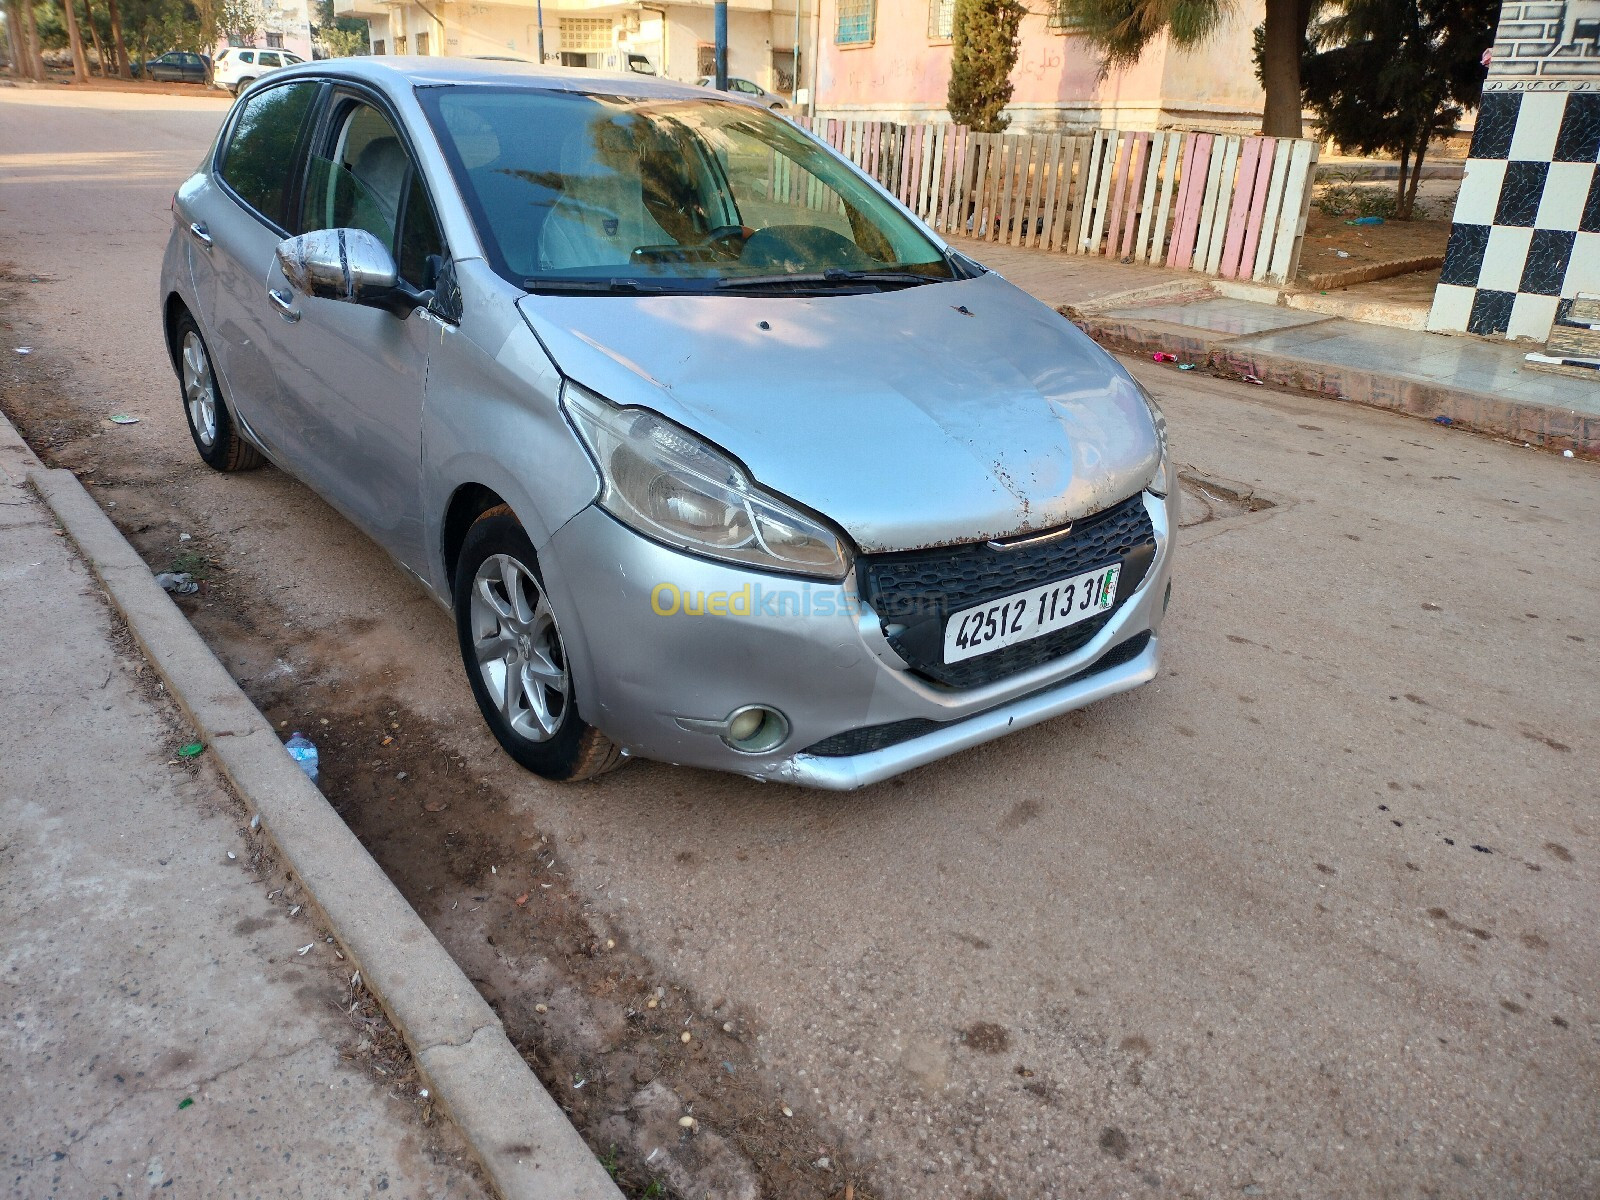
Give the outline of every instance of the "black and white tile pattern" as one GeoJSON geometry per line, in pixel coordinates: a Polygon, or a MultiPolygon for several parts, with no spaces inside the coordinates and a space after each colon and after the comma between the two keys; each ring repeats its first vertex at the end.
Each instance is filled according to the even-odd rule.
{"type": "Polygon", "coordinates": [[[1600,90],[1512,90],[1513,84],[1505,90],[1487,90],[1483,99],[1429,323],[1430,329],[1545,340],[1564,298],[1600,289],[1600,90]]]}

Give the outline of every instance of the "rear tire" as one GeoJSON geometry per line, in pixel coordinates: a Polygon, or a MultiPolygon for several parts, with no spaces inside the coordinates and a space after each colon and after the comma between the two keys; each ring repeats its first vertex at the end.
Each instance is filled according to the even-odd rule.
{"type": "Polygon", "coordinates": [[[466,533],[455,573],[454,604],[461,657],[483,718],[505,752],[531,772],[556,782],[575,782],[595,777],[623,764],[621,749],[578,715],[575,684],[532,544],[508,505],[499,505],[481,514],[466,533]]]}
{"type": "Polygon", "coordinates": [[[232,95],[237,98],[254,80],[253,78],[247,78],[237,81],[232,87],[232,95]]]}
{"type": "Polygon", "coordinates": [[[207,465],[220,472],[236,472],[259,468],[265,461],[260,451],[242,438],[224,400],[205,340],[191,314],[185,311],[174,321],[174,356],[180,380],[181,398],[192,439],[201,458],[207,465]]]}

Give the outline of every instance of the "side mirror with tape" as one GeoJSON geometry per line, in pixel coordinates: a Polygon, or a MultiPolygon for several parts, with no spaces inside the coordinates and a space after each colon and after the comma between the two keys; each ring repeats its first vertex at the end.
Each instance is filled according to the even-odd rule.
{"type": "Polygon", "coordinates": [[[284,240],[276,250],[277,261],[292,289],[309,296],[381,308],[403,317],[430,300],[432,294],[414,289],[400,278],[391,252],[376,236],[363,229],[341,228],[315,231],[284,240]]]}

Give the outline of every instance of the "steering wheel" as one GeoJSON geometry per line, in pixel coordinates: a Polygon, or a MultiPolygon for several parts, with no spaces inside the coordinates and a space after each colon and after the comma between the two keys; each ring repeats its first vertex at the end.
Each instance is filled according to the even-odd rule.
{"type": "Polygon", "coordinates": [[[735,259],[741,256],[746,242],[754,231],[742,226],[727,225],[714,228],[706,235],[705,244],[724,256],[735,259]]]}
{"type": "Polygon", "coordinates": [[[792,272],[821,270],[826,267],[865,268],[872,262],[852,240],[830,229],[808,225],[767,226],[750,236],[743,247],[741,262],[751,267],[792,272]]]}

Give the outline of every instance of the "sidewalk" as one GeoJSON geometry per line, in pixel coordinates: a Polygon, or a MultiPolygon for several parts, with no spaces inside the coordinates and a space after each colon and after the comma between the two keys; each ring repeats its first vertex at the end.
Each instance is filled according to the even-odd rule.
{"type": "Polygon", "coordinates": [[[1523,356],[1543,346],[1393,328],[1275,305],[1271,288],[1211,280],[1199,274],[961,240],[958,247],[1066,315],[1108,349],[1145,356],[1160,351],[1231,377],[1251,376],[1271,386],[1390,410],[1542,447],[1600,458],[1600,380],[1534,370],[1523,356]]]}
{"type": "MultiPolygon", "coordinates": [[[[6,1150],[5,1197],[368,1197],[485,1197],[464,1142],[447,1120],[424,1126],[415,1084],[386,1087],[359,1043],[398,1040],[374,1011],[349,1015],[349,971],[304,911],[291,915],[294,886],[257,855],[240,806],[228,796],[203,756],[191,767],[175,752],[192,737],[107,609],[93,578],[40,501],[23,485],[18,455],[0,448],[0,807],[0,908],[6,927],[0,987],[0,1059],[7,1067],[0,1139],[6,1150]]],[[[390,1059],[388,1070],[402,1080],[410,1065],[390,1059]]]]}

